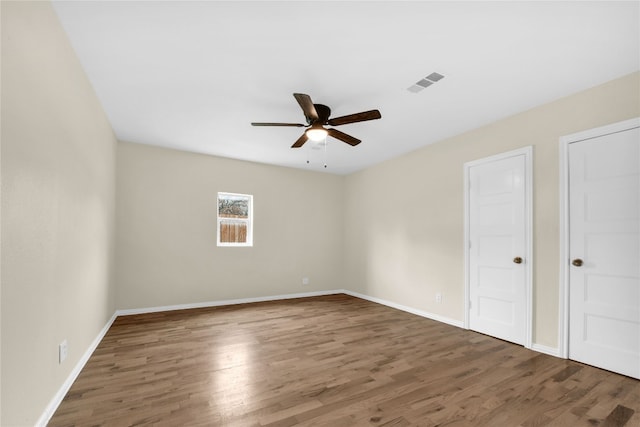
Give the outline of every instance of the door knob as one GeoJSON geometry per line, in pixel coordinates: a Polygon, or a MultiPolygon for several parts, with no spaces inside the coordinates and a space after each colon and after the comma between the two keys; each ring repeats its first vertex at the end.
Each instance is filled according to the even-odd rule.
{"type": "Polygon", "coordinates": [[[578,258],[572,261],[572,265],[579,267],[583,265],[583,260],[578,258]]]}
{"type": "Polygon", "coordinates": [[[521,264],[523,261],[524,260],[520,257],[515,257],[513,260],[513,262],[517,264],[521,264]]]}

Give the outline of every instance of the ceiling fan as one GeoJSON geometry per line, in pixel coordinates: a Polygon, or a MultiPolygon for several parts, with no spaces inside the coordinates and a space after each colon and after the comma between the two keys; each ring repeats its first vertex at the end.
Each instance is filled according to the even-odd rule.
{"type": "Polygon", "coordinates": [[[381,113],[377,110],[372,110],[343,116],[329,119],[331,111],[328,106],[321,104],[314,104],[309,95],[297,93],[293,94],[304,113],[307,124],[293,123],[268,123],[252,122],[251,126],[270,126],[293,127],[308,127],[291,148],[298,148],[305,144],[306,140],[321,141],[329,135],[352,146],[359,144],[361,140],[349,135],[334,128],[325,128],[324,125],[335,126],[377,119],[381,119],[381,113]]]}

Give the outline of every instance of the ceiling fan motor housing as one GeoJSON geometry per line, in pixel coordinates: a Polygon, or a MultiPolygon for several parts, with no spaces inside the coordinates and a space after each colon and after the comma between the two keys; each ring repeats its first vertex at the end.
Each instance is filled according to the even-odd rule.
{"type": "MultiPolygon", "coordinates": [[[[331,109],[327,106],[322,104],[314,104],[318,118],[315,122],[323,125],[326,124],[329,118],[331,113],[331,109]]],[[[309,118],[307,118],[307,120],[310,124],[314,124],[313,121],[309,120],[309,118]]]]}

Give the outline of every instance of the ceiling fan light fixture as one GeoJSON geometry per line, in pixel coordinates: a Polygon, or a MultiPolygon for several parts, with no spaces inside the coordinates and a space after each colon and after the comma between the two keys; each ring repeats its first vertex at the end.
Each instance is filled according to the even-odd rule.
{"type": "Polygon", "coordinates": [[[322,141],[326,138],[328,133],[326,129],[322,128],[311,128],[306,131],[306,135],[311,141],[318,142],[322,141]]]}
{"type": "Polygon", "coordinates": [[[294,92],[294,96],[303,111],[307,124],[295,123],[251,122],[251,126],[273,126],[296,127],[308,127],[305,131],[294,143],[290,148],[300,148],[309,140],[320,144],[326,148],[326,140],[327,136],[331,136],[351,146],[357,145],[362,141],[335,128],[335,126],[361,122],[378,119],[382,117],[379,110],[372,110],[331,118],[331,109],[327,106],[323,104],[314,104],[309,95],[294,92]],[[333,126],[325,130],[324,125],[333,126]]]}

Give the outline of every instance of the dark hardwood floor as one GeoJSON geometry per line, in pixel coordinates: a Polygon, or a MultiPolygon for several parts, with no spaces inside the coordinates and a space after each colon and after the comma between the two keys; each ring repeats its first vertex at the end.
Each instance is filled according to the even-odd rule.
{"type": "Polygon", "coordinates": [[[640,381],[578,363],[541,354],[516,345],[349,296],[339,295],[119,317],[103,339],[51,420],[49,426],[140,425],[193,426],[369,426],[640,426],[640,381]]]}

